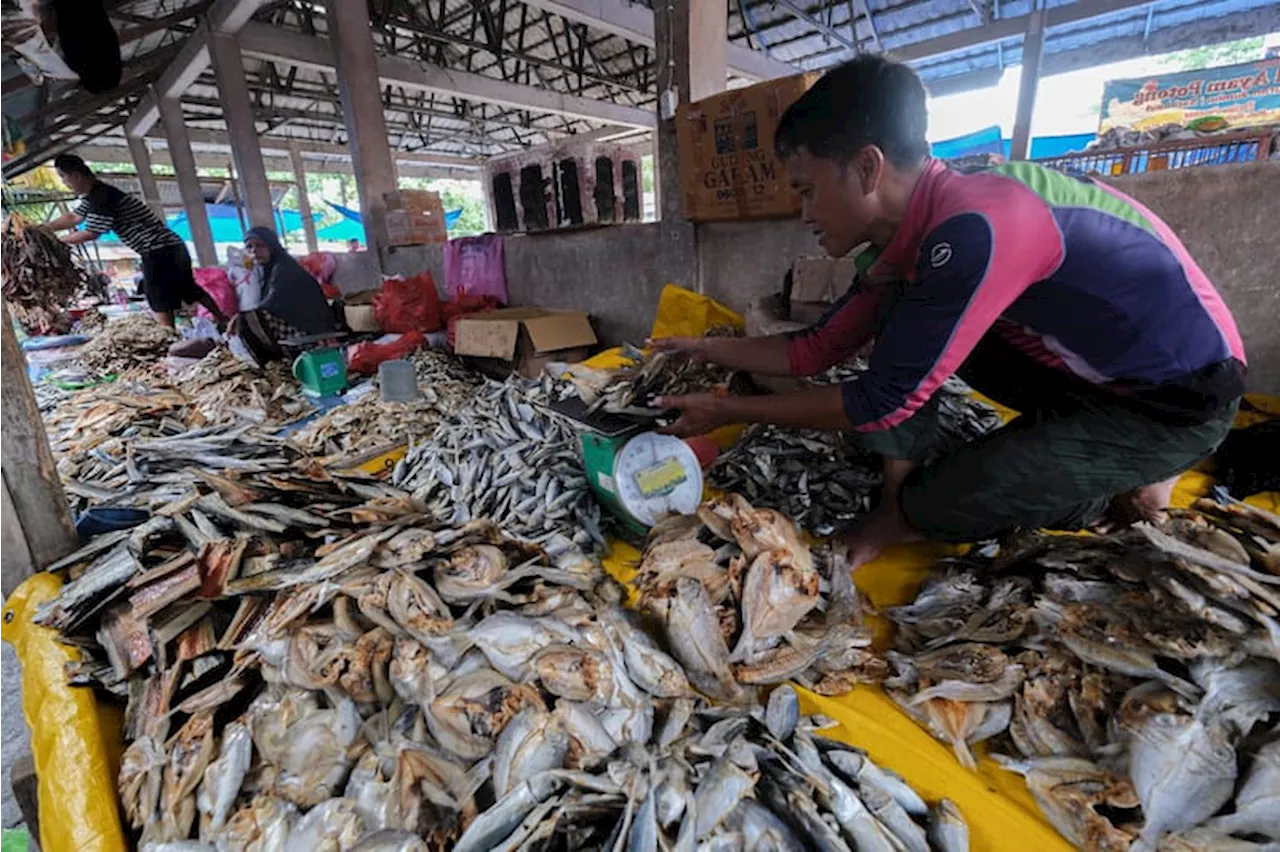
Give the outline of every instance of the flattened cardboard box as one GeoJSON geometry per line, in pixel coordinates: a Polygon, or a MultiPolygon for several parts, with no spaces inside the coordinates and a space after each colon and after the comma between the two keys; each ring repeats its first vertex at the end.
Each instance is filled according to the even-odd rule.
{"type": "Polygon", "coordinates": [[[774,155],[774,134],[783,112],[817,81],[819,74],[811,73],[761,83],[679,106],[677,113],[677,140],[686,217],[698,221],[797,216],[800,210],[799,196],[791,189],[782,164],[774,155]]]}
{"type": "MultiPolygon", "coordinates": [[[[388,209],[386,216],[389,244],[395,246],[432,244],[445,243],[448,239],[443,204],[438,193],[424,190],[399,190],[399,200],[394,202],[401,206],[388,209]]],[[[388,203],[393,203],[389,194],[388,203]]]]}
{"type": "Polygon", "coordinates": [[[458,319],[454,327],[454,352],[459,355],[487,359],[489,371],[496,372],[513,368],[524,376],[537,377],[545,364],[553,360],[576,361],[585,357],[597,339],[587,314],[580,311],[550,310],[533,306],[499,309],[458,319]]]}

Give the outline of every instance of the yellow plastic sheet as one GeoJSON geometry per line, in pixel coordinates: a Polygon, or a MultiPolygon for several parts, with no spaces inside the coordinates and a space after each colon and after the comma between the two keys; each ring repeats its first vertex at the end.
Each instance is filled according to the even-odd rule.
{"type": "Polygon", "coordinates": [[[940,743],[907,716],[878,688],[858,685],[850,694],[830,699],[796,686],[803,713],[822,713],[840,722],[840,726],[824,734],[864,749],[873,761],[900,774],[928,802],[949,797],[959,808],[970,829],[970,848],[976,852],[992,850],[1035,850],[1039,852],[1066,852],[1073,848],[1042,816],[1020,775],[1006,771],[988,757],[979,757],[977,773],[962,768],[949,748],[940,743]]]}
{"type": "Polygon", "coordinates": [[[691,336],[702,336],[710,329],[720,326],[731,326],[741,329],[745,323],[741,315],[708,297],[668,283],[661,293],[650,334],[652,338],[691,336]]]}
{"type": "Polygon", "coordinates": [[[38,605],[56,596],[63,583],[54,575],[40,572],[24,581],[4,603],[0,637],[12,644],[22,665],[23,712],[31,731],[31,747],[38,780],[40,847],[47,852],[122,852],[127,848],[119,817],[116,792],[121,716],[113,707],[98,707],[92,690],[68,686],[65,664],[79,660],[79,651],[61,643],[55,630],[30,623],[38,605]]]}

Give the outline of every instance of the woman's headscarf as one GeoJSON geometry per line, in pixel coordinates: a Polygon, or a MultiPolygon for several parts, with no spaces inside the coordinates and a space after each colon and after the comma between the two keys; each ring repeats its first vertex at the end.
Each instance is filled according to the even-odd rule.
{"type": "Polygon", "coordinates": [[[319,284],[283,247],[274,231],[265,227],[254,227],[247,232],[246,239],[251,236],[266,244],[270,253],[269,261],[264,265],[262,277],[263,291],[258,309],[267,311],[305,334],[320,334],[336,330],[334,314],[324,296],[319,284]]]}

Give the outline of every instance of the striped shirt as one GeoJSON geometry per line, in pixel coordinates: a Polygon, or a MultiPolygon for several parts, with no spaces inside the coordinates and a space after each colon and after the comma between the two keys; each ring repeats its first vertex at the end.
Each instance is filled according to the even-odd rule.
{"type": "Polygon", "coordinates": [[[162,248],[183,245],[181,238],[171,230],[139,199],[101,181],[95,181],[91,189],[72,209],[75,214],[84,218],[85,230],[98,236],[113,230],[123,243],[140,255],[162,248]]]}

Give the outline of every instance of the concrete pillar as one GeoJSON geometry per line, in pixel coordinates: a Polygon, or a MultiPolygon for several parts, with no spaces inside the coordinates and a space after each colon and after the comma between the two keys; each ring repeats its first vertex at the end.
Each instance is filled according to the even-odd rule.
{"type": "Polygon", "coordinates": [[[659,0],[655,4],[655,40],[659,115],[655,139],[656,154],[654,164],[661,238],[658,262],[659,275],[667,282],[699,291],[695,226],[685,217],[676,136],[674,109],[669,115],[663,110],[723,91],[726,85],[727,3],[723,0],[659,0]]]}
{"type": "Polygon", "coordinates": [[[195,246],[197,264],[201,266],[213,266],[218,263],[212,233],[187,129],[184,123],[180,100],[161,97],[157,100],[160,119],[166,135],[168,148],[195,246]]]}
{"type": "Polygon", "coordinates": [[[302,154],[296,142],[290,141],[288,146],[290,160],[294,176],[298,210],[302,219],[307,248],[310,253],[318,252],[318,243],[313,215],[308,194],[305,169],[302,154]]]}
{"type": "Polygon", "coordinates": [[[235,36],[214,32],[209,35],[208,42],[211,61],[217,80],[217,87],[229,138],[235,169],[240,179],[250,227],[264,226],[274,228],[272,199],[262,155],[240,49],[235,36]]]}
{"type": "Polygon", "coordinates": [[[389,247],[386,227],[387,199],[398,194],[397,175],[389,144],[367,4],[348,0],[325,0],[330,37],[334,51],[341,104],[356,181],[367,246],[381,268],[383,251],[389,247]]]}
{"type": "Polygon", "coordinates": [[[0,380],[5,390],[0,408],[0,460],[2,464],[3,491],[0,503],[0,534],[4,556],[0,582],[5,598],[24,579],[75,549],[78,545],[61,482],[27,372],[26,358],[17,341],[9,311],[6,304],[2,311],[3,357],[0,361],[0,380]]]}
{"type": "Polygon", "coordinates": [[[152,169],[150,154],[144,139],[127,135],[126,138],[131,157],[141,189],[144,202],[162,222],[166,218],[158,187],[152,169]]]}
{"type": "Polygon", "coordinates": [[[1039,8],[1029,16],[1027,32],[1024,37],[1018,97],[1011,147],[1011,158],[1015,160],[1027,160],[1031,130],[1031,123],[1035,103],[1043,46],[1045,9],[1039,8]]]}

